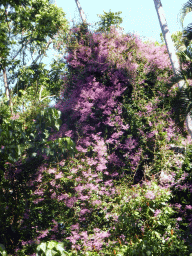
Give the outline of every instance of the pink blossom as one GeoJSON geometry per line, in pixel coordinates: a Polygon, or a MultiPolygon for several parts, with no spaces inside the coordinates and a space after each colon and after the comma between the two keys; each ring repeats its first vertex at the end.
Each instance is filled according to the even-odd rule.
{"type": "Polygon", "coordinates": [[[151,138],[155,136],[156,132],[157,131],[151,131],[153,132],[149,132],[147,135],[148,138],[151,138]]]}
{"type": "Polygon", "coordinates": [[[185,208],[189,210],[192,210],[192,205],[186,205],[185,208]]]}
{"type": "Polygon", "coordinates": [[[56,172],[56,168],[51,168],[46,171],[50,174],[51,174],[56,172]]]}
{"type": "Polygon", "coordinates": [[[149,114],[153,111],[153,107],[151,102],[149,102],[145,107],[147,111],[147,114],[149,114]]]}
{"type": "Polygon", "coordinates": [[[73,135],[73,131],[71,130],[65,132],[65,136],[70,137],[74,136],[73,135]]]}
{"type": "Polygon", "coordinates": [[[78,170],[76,168],[72,168],[71,171],[71,173],[75,174],[75,172],[76,174],[78,170]]]}
{"type": "Polygon", "coordinates": [[[102,163],[99,163],[96,168],[97,171],[102,171],[106,169],[107,169],[106,165],[102,163]]]}
{"type": "Polygon", "coordinates": [[[88,172],[83,171],[82,174],[85,178],[89,177],[91,174],[92,173],[88,172]]]}
{"type": "Polygon", "coordinates": [[[87,213],[90,213],[90,210],[88,209],[81,209],[80,214],[81,215],[83,215],[87,213]]]}
{"type": "Polygon", "coordinates": [[[43,195],[44,194],[43,190],[37,190],[33,192],[35,193],[33,194],[38,195],[43,195]]]}
{"type": "Polygon", "coordinates": [[[105,184],[104,182],[105,186],[110,186],[110,188],[113,184],[113,181],[111,180],[106,181],[105,184]]]}
{"type": "Polygon", "coordinates": [[[55,199],[56,197],[56,193],[55,192],[51,195],[51,199],[55,199]]]}
{"type": "Polygon", "coordinates": [[[66,239],[71,240],[69,241],[73,244],[77,244],[75,243],[80,239],[80,235],[75,231],[71,231],[72,235],[66,238],[66,239]]]}
{"type": "Polygon", "coordinates": [[[69,197],[69,195],[67,194],[62,194],[58,196],[58,200],[61,201],[64,199],[70,198],[69,197]]]}
{"type": "Polygon", "coordinates": [[[102,203],[102,201],[98,200],[94,200],[92,203],[92,205],[101,205],[102,203]]]}
{"type": "Polygon", "coordinates": [[[61,171],[60,173],[59,173],[55,175],[55,179],[59,179],[63,177],[63,175],[61,171]]]}
{"type": "Polygon", "coordinates": [[[15,113],[10,119],[14,120],[19,119],[20,116],[17,112],[16,116],[15,113]]]}
{"type": "Polygon", "coordinates": [[[77,200],[77,198],[76,197],[72,197],[68,199],[65,201],[66,206],[70,208],[72,208],[76,202],[77,200]]]}
{"type": "Polygon", "coordinates": [[[154,217],[157,217],[161,212],[160,208],[159,210],[158,208],[154,213],[154,217]]]}
{"type": "Polygon", "coordinates": [[[37,179],[34,180],[37,182],[42,182],[42,178],[43,178],[42,174],[39,174],[37,178],[37,179]]]}
{"type": "Polygon", "coordinates": [[[88,238],[88,234],[87,231],[84,231],[80,233],[81,237],[85,240],[89,239],[88,238]]]}
{"type": "Polygon", "coordinates": [[[119,173],[117,172],[115,172],[111,174],[111,177],[115,177],[119,175],[119,173]]]}
{"type": "Polygon", "coordinates": [[[81,194],[81,195],[78,196],[78,199],[84,201],[89,199],[90,197],[91,196],[85,195],[85,196],[81,194]]]}
{"type": "Polygon", "coordinates": [[[111,138],[116,139],[118,139],[122,134],[123,136],[123,132],[121,131],[119,132],[113,133],[111,137],[111,138]]]}
{"type": "Polygon", "coordinates": [[[44,198],[38,198],[34,200],[33,201],[34,204],[38,204],[39,202],[44,201],[44,198]]]}
{"type": "Polygon", "coordinates": [[[74,179],[78,182],[82,181],[83,180],[79,177],[78,177],[74,179]]]}
{"type": "Polygon", "coordinates": [[[75,223],[77,224],[71,225],[71,230],[79,230],[79,223],[75,223]]]}
{"type": "Polygon", "coordinates": [[[65,164],[65,160],[63,160],[59,162],[60,166],[64,166],[65,164]]]}
{"type": "Polygon", "coordinates": [[[125,143],[124,148],[127,149],[131,150],[135,148],[137,145],[138,144],[135,139],[131,138],[127,138],[129,139],[126,139],[125,143]]]}
{"type": "Polygon", "coordinates": [[[85,188],[83,185],[79,185],[74,188],[76,192],[81,192],[86,189],[85,188]]]}
{"type": "Polygon", "coordinates": [[[181,209],[182,205],[177,203],[174,205],[174,206],[179,209],[181,209]]]}
{"type": "Polygon", "coordinates": [[[36,238],[40,239],[43,238],[47,236],[49,232],[48,228],[47,230],[43,231],[41,231],[41,234],[36,238]]]}
{"type": "Polygon", "coordinates": [[[89,184],[85,185],[85,188],[92,190],[96,190],[97,192],[98,188],[98,185],[96,185],[92,183],[87,183],[89,184]]]}
{"type": "Polygon", "coordinates": [[[56,183],[56,181],[54,179],[50,181],[51,186],[53,186],[54,187],[56,183]]]}
{"type": "Polygon", "coordinates": [[[148,191],[145,195],[146,198],[151,200],[155,199],[156,196],[155,195],[153,191],[148,191]]]}
{"type": "Polygon", "coordinates": [[[165,171],[161,171],[160,179],[160,183],[163,184],[170,183],[174,182],[174,178],[171,174],[167,174],[165,171]]]}

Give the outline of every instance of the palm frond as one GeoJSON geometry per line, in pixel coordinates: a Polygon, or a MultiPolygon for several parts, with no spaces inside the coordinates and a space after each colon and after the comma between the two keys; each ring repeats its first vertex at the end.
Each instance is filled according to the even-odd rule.
{"type": "Polygon", "coordinates": [[[185,83],[185,78],[182,70],[178,71],[177,72],[171,79],[171,81],[169,85],[167,86],[170,88],[174,85],[178,83],[183,80],[184,80],[185,83]]]}
{"type": "Polygon", "coordinates": [[[188,2],[183,5],[183,7],[180,12],[180,21],[182,25],[183,28],[183,23],[184,19],[188,13],[192,11],[192,0],[189,0],[188,2]]]}
{"type": "MultiPolygon", "coordinates": [[[[188,113],[189,113],[192,108],[191,93],[191,89],[188,85],[188,81],[187,81],[189,74],[186,74],[186,71],[185,71],[181,69],[181,70],[177,72],[177,74],[172,77],[171,82],[169,86],[172,86],[179,83],[181,81],[184,83],[181,89],[178,88],[177,91],[176,96],[172,98],[172,105],[174,112],[174,117],[177,124],[181,127],[183,127],[184,122],[188,113]]],[[[182,56],[185,61],[187,56],[190,59],[187,55],[185,50],[185,52],[180,52],[180,59],[182,56]]]]}
{"type": "Polygon", "coordinates": [[[171,103],[173,111],[172,116],[175,121],[177,124],[181,129],[183,131],[185,120],[186,122],[186,117],[188,116],[192,109],[192,102],[190,99],[190,95],[189,88],[183,88],[180,90],[178,90],[176,96],[171,99],[171,103]]]}
{"type": "MultiPolygon", "coordinates": [[[[179,51],[178,54],[180,61],[180,63],[184,63],[188,62],[187,63],[191,62],[192,64],[192,52],[190,48],[189,47],[187,48],[183,51],[179,51]]],[[[182,73],[181,71],[180,73],[182,73]]]]}
{"type": "Polygon", "coordinates": [[[183,36],[185,45],[188,46],[189,45],[191,40],[192,40],[192,23],[190,23],[183,31],[183,36]]]}

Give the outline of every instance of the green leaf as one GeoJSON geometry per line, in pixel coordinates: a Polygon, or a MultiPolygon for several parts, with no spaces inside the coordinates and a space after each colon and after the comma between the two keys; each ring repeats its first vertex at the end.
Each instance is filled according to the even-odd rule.
{"type": "Polygon", "coordinates": [[[37,246],[37,251],[41,251],[42,250],[45,254],[46,252],[46,244],[47,243],[43,242],[41,244],[37,246]]]}
{"type": "Polygon", "coordinates": [[[183,5],[183,7],[180,12],[180,21],[182,25],[183,28],[183,23],[184,19],[188,13],[192,11],[192,5],[191,1],[188,1],[187,3],[183,5]]]}
{"type": "Polygon", "coordinates": [[[47,250],[45,255],[48,256],[53,256],[57,254],[58,253],[53,250],[53,249],[49,249],[47,250]]]}
{"type": "Polygon", "coordinates": [[[48,244],[47,248],[50,249],[52,249],[57,246],[57,242],[55,241],[49,241],[48,244]]]}
{"type": "Polygon", "coordinates": [[[2,244],[0,244],[0,252],[6,251],[5,250],[5,246],[2,244]]]}

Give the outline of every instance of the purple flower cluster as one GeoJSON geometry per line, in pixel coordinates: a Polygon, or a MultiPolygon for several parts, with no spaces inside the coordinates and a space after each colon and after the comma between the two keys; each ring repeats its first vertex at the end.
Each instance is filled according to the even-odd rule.
{"type": "MultiPolygon", "coordinates": [[[[79,47],[69,47],[66,62],[70,71],[70,76],[63,77],[64,84],[61,99],[56,106],[63,114],[63,123],[59,132],[53,135],[50,139],[54,139],[64,136],[69,136],[76,142],[76,146],[81,156],[82,163],[75,167],[71,168],[71,179],[75,175],[74,197],[67,197],[66,193],[57,194],[54,198],[64,202],[67,207],[73,207],[77,205],[80,207],[77,216],[80,223],[86,223],[88,216],[91,216],[95,209],[102,207],[102,197],[107,196],[112,196],[116,193],[111,179],[116,178],[124,167],[129,168],[133,171],[138,167],[143,158],[149,156],[144,152],[148,146],[152,150],[152,148],[158,135],[157,125],[161,122],[160,118],[165,118],[166,114],[158,115],[159,120],[156,119],[156,114],[158,110],[159,98],[164,96],[158,87],[157,93],[152,100],[145,101],[143,106],[136,96],[145,88],[148,74],[153,73],[157,80],[152,83],[154,87],[169,81],[171,66],[165,47],[155,46],[154,43],[147,44],[142,42],[137,36],[121,35],[114,30],[109,35],[103,34],[87,34],[87,43],[83,40],[79,40],[79,47]],[[147,120],[146,127],[136,127],[132,120],[128,120],[125,114],[124,104],[126,103],[126,99],[138,102],[139,108],[130,116],[135,120],[147,120]],[[103,177],[107,177],[108,181],[103,182],[103,177]],[[85,168],[84,164],[90,166],[85,168]],[[142,144],[144,140],[146,144],[142,144]]],[[[93,246],[97,249],[101,248],[104,241],[101,235],[102,231],[95,232],[94,235],[84,231],[78,226],[75,230],[73,224],[71,235],[67,239],[71,241],[73,248],[80,249],[80,244],[91,250],[93,246]]],[[[164,127],[164,131],[167,132],[168,141],[174,138],[175,134],[174,123],[170,118],[169,125],[164,127]]],[[[148,191],[145,196],[147,199],[154,200],[155,196],[152,191],[148,191]]],[[[55,179],[60,179],[62,174],[56,174],[55,179]]],[[[75,29],[74,34],[80,31],[75,29]]],[[[156,217],[160,212],[155,212],[156,217]]],[[[105,237],[110,236],[107,232],[105,237]]]]}
{"type": "MultiPolygon", "coordinates": [[[[134,173],[142,163],[154,156],[150,156],[157,144],[156,140],[161,139],[159,126],[164,123],[161,121],[167,117],[168,123],[162,129],[167,135],[167,141],[173,140],[175,136],[174,122],[168,118],[169,114],[160,112],[159,104],[164,95],[161,91],[162,83],[169,81],[171,67],[165,47],[156,46],[152,43],[148,44],[144,43],[136,36],[118,34],[115,30],[109,34],[87,33],[86,39],[78,39],[78,46],[68,48],[66,60],[69,72],[63,78],[63,90],[60,101],[54,106],[62,112],[62,124],[59,131],[48,138],[52,140],[66,136],[70,137],[75,141],[78,152],[75,161],[67,159],[59,162],[57,167],[46,167],[42,165],[27,183],[32,191],[32,198],[30,202],[35,208],[37,218],[42,219],[45,213],[38,213],[38,208],[46,204],[54,208],[55,215],[51,222],[51,227],[42,229],[36,237],[38,241],[46,237],[57,239],[62,232],[63,238],[71,242],[73,250],[100,250],[112,233],[107,231],[104,223],[95,223],[94,216],[101,212],[112,219],[114,224],[118,221],[118,217],[108,212],[103,203],[106,199],[111,201],[117,192],[112,181],[122,176],[128,170],[134,173]],[[73,223],[69,222],[67,229],[70,233],[65,234],[65,230],[59,231],[59,223],[57,219],[63,219],[68,221],[68,214],[73,216],[73,223]],[[146,98],[146,90],[156,91],[156,95],[146,98]],[[147,85],[149,75],[156,77],[147,85]],[[105,229],[102,231],[102,224],[105,229]]],[[[144,197],[153,201],[156,197],[153,191],[148,191],[144,197]]],[[[24,224],[32,220],[32,213],[26,212],[24,216],[24,224]]],[[[173,177],[169,177],[164,174],[162,178],[162,183],[172,181],[173,177]]],[[[73,28],[74,35],[79,34],[79,28],[73,28]]],[[[157,210],[153,216],[158,216],[161,212],[157,210]]]]}

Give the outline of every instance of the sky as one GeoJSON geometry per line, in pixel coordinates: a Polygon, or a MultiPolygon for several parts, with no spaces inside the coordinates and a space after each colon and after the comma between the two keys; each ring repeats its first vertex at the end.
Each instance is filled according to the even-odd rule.
{"type": "MultiPolygon", "coordinates": [[[[94,23],[99,21],[97,14],[104,14],[103,11],[107,12],[110,10],[113,12],[121,11],[123,13],[120,15],[123,19],[123,23],[121,25],[124,29],[125,34],[129,32],[138,34],[145,40],[149,39],[155,41],[160,41],[160,35],[161,31],[155,7],[153,0],[136,0],[138,1],[130,0],[117,0],[119,1],[103,0],[92,1],[84,0],[79,0],[81,6],[85,14],[88,23],[94,24],[94,23]]],[[[176,31],[182,30],[178,15],[182,7],[188,0],[161,0],[170,32],[172,33],[176,31]]],[[[66,18],[70,21],[74,20],[77,22],[81,22],[80,17],[77,6],[75,0],[55,0],[58,7],[61,7],[66,14],[66,18]]],[[[192,20],[192,14],[188,14],[185,19],[184,26],[187,26],[192,20]]]]}

